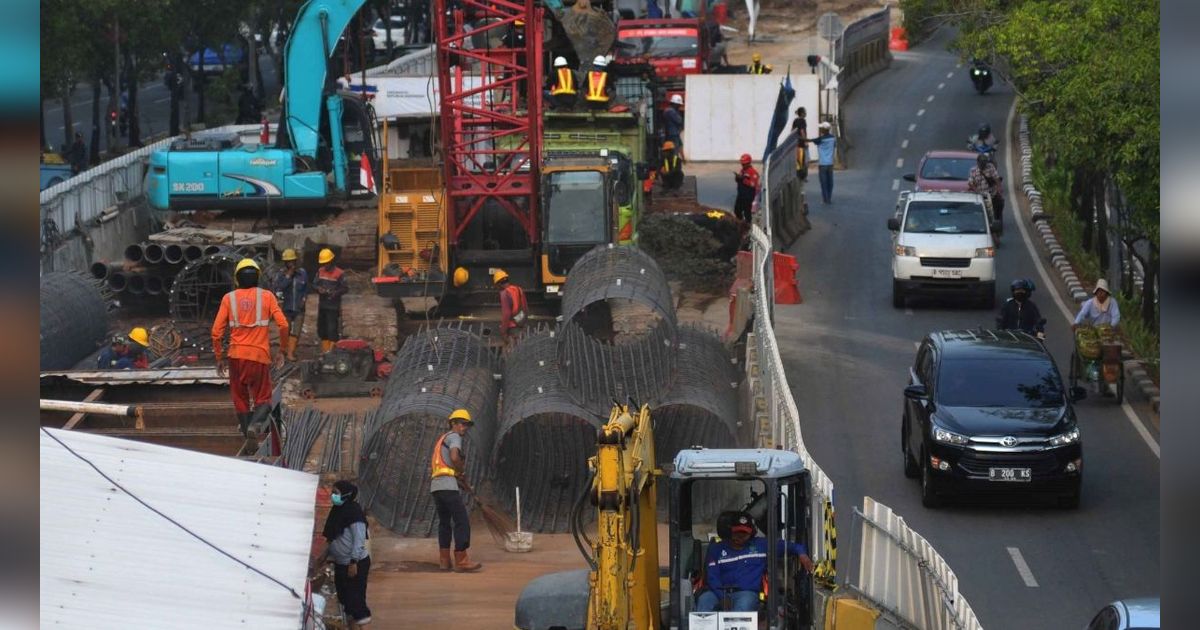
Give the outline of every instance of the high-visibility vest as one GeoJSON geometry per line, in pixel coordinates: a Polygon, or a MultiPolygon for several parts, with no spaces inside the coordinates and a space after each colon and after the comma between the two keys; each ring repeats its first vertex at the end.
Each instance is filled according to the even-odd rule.
{"type": "Polygon", "coordinates": [[[235,328],[267,326],[270,320],[264,317],[262,301],[263,293],[263,289],[255,287],[255,305],[254,309],[255,315],[254,319],[250,322],[243,322],[239,319],[238,310],[238,302],[235,290],[227,294],[229,301],[229,324],[230,328],[235,328]]]}
{"type": "Polygon", "coordinates": [[[557,68],[557,84],[552,87],[551,91],[551,95],[575,95],[576,91],[574,87],[574,75],[572,69],[565,67],[557,68]]]}
{"type": "Polygon", "coordinates": [[[433,452],[431,460],[431,478],[443,476],[456,476],[456,470],[452,467],[443,459],[441,454],[445,439],[449,436],[451,432],[447,432],[440,437],[436,443],[433,452]]]}
{"type": "Polygon", "coordinates": [[[768,71],[768,67],[766,64],[758,63],[753,63],[748,66],[748,70],[750,74],[766,74],[768,71]]]}
{"type": "Polygon", "coordinates": [[[663,162],[662,171],[665,174],[678,169],[680,165],[680,159],[678,155],[673,155],[668,158],[664,158],[663,162]]]}
{"type": "Polygon", "coordinates": [[[593,102],[609,102],[609,97],[605,91],[607,79],[607,72],[598,72],[594,71],[588,73],[588,82],[586,100],[593,102]]]}

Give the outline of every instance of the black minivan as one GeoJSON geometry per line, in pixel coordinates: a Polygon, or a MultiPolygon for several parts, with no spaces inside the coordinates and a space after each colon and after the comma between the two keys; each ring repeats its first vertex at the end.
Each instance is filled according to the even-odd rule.
{"type": "Polygon", "coordinates": [[[953,494],[1021,491],[1054,496],[1063,507],[1074,508],[1079,504],[1082,474],[1081,438],[1071,399],[1053,359],[1038,339],[1019,331],[977,330],[935,331],[921,342],[904,396],[901,443],[905,476],[921,480],[922,503],[927,507],[938,507],[945,496],[953,494]]]}

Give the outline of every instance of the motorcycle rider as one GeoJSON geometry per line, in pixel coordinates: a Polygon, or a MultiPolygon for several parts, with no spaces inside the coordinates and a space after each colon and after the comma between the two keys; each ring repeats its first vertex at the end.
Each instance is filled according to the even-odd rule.
{"type": "Polygon", "coordinates": [[[1040,339],[1044,339],[1044,328],[1045,320],[1041,317],[1039,309],[1030,298],[1035,288],[1034,283],[1028,279],[1017,279],[1011,282],[1010,288],[1012,295],[1001,307],[996,320],[997,329],[1004,330],[1021,330],[1031,335],[1035,335],[1040,339]]]}
{"type": "Polygon", "coordinates": [[[992,130],[989,123],[984,123],[980,125],[977,133],[971,136],[968,141],[968,148],[981,153],[990,153],[995,151],[998,146],[998,139],[992,134],[992,130]]]}
{"type": "Polygon", "coordinates": [[[992,83],[991,70],[983,60],[976,58],[972,58],[970,72],[972,81],[978,92],[981,94],[991,87],[992,83]]]}
{"type": "Polygon", "coordinates": [[[1002,214],[1004,207],[1004,199],[1002,193],[1001,183],[1003,179],[991,159],[989,154],[981,153],[977,158],[977,165],[970,170],[968,177],[968,191],[977,193],[989,195],[993,207],[994,219],[1002,224],[1002,214]]]}

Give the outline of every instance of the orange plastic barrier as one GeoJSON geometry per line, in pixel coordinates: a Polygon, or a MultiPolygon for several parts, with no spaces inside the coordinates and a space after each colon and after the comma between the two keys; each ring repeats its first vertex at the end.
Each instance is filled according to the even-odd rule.
{"type": "Polygon", "coordinates": [[[889,49],[895,51],[908,51],[909,45],[906,30],[902,27],[893,27],[890,32],[889,45],[889,49]]]}
{"type": "Polygon", "coordinates": [[[798,269],[798,264],[794,256],[778,253],[773,253],[774,295],[776,304],[802,304],[802,297],[799,291],[796,276],[798,269]]]}

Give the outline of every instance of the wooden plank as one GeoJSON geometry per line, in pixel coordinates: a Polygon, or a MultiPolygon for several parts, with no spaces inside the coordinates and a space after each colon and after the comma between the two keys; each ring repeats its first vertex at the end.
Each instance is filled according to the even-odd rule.
{"type": "MultiPolygon", "coordinates": [[[[63,426],[63,430],[73,430],[83,419],[87,414],[83,412],[77,412],[71,416],[67,423],[63,426]]],[[[83,402],[95,402],[103,396],[104,390],[103,388],[98,388],[89,393],[83,402]]]]}

